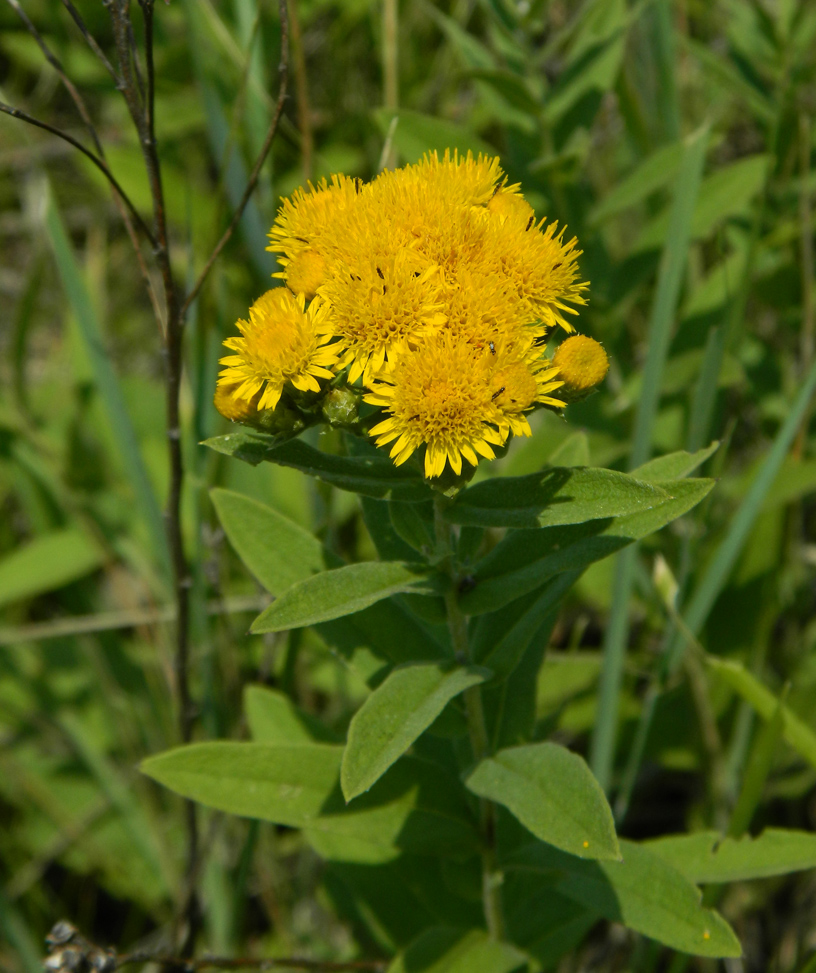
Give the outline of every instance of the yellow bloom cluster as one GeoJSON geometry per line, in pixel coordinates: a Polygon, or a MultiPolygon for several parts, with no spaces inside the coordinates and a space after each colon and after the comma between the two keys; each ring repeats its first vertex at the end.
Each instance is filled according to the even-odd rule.
{"type": "MultiPolygon", "coordinates": [[[[516,185],[507,185],[497,159],[446,154],[441,160],[432,152],[415,165],[383,172],[369,183],[339,175],[284,200],[270,235],[287,287],[268,292],[250,309],[249,320],[237,323],[241,335],[224,342],[234,354],[224,358],[219,384],[235,402],[258,401],[258,409],[274,408],[287,384],[302,392],[321,390],[321,378],[363,388],[365,400],[384,411],[370,431],[379,446],[387,444],[397,465],[425,446],[425,475],[438,477],[448,464],[459,475],[464,460],[475,467],[480,456],[490,458],[511,434],[531,434],[525,414],[538,403],[558,409],[566,403],[557,391],[569,383],[566,373],[542,354],[547,337],[555,326],[573,332],[569,319],[585,301],[586,284],[578,278],[576,239],[566,240],[564,230],[538,220],[516,185]]],[[[604,363],[588,370],[582,345],[582,378],[603,379],[607,357],[593,339],[582,339],[601,351],[604,363]]],[[[562,355],[568,368],[576,356],[562,355]]]]}

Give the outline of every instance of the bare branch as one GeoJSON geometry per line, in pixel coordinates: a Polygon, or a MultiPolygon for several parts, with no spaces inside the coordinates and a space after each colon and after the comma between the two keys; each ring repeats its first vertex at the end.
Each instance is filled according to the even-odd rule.
{"type": "Polygon", "coordinates": [[[88,158],[103,173],[110,184],[124,202],[134,219],[137,226],[155,249],[156,243],[154,237],[133,204],[104,161],[90,151],[71,135],[40,120],[19,109],[0,102],[0,112],[4,113],[48,132],[67,142],[88,158]]]}
{"type": "Polygon", "coordinates": [[[151,140],[155,144],[155,70],[153,52],[153,21],[154,5],[153,0],[139,0],[143,13],[145,36],[145,44],[147,68],[147,90],[146,119],[148,134],[151,140]]]}
{"type": "Polygon", "coordinates": [[[367,971],[371,973],[383,973],[388,963],[382,960],[358,960],[335,962],[297,957],[273,958],[206,956],[196,959],[147,950],[123,954],[96,945],[80,934],[72,924],[63,920],[54,925],[46,940],[50,953],[45,962],[45,969],[51,973],[111,973],[127,965],[148,963],[193,973],[208,969],[239,970],[247,969],[266,970],[289,969],[312,971],[316,973],[346,973],[350,971],[367,971]]]}
{"type": "Polygon", "coordinates": [[[54,55],[33,23],[25,12],[20,6],[17,0],[7,0],[7,2],[18,15],[29,32],[40,48],[45,58],[57,73],[62,83],[71,97],[80,115],[88,130],[97,152],[100,156],[105,155],[91,118],[84,101],[76,88],[67,76],[58,58],[54,55]]]}
{"type": "Polygon", "coordinates": [[[288,49],[289,43],[289,25],[287,4],[286,0],[279,0],[279,8],[281,24],[281,51],[279,64],[280,88],[274,113],[262,147],[254,166],[243,195],[233,215],[232,220],[213,250],[196,282],[190,291],[180,310],[183,318],[186,314],[189,308],[198,295],[216,260],[234,232],[257,185],[261,170],[273,143],[282,114],[287,92],[289,59],[288,49]]]}
{"type": "MultiPolygon", "coordinates": [[[[90,135],[99,158],[106,163],[104,150],[84,100],[67,75],[60,61],[49,48],[41,34],[16,0],[6,0],[18,15],[40,48],[49,64],[53,67],[73,101],[90,135]]],[[[114,199],[122,217],[126,229],[134,249],[143,279],[157,319],[161,319],[160,309],[153,284],[142,253],[132,219],[128,209],[134,209],[120,190],[114,192],[114,199]]],[[[91,47],[109,71],[119,87],[121,82],[101,49],[88,31],[80,15],[70,0],[63,0],[64,4],[91,47]]],[[[143,223],[142,229],[147,230],[143,223]]],[[[148,238],[153,243],[149,233],[148,238]]]]}
{"type": "Polygon", "coordinates": [[[118,88],[121,84],[121,80],[111,63],[93,36],[88,30],[81,15],[74,5],[72,0],[61,0],[90,48],[103,65],[110,75],[118,88]]]}

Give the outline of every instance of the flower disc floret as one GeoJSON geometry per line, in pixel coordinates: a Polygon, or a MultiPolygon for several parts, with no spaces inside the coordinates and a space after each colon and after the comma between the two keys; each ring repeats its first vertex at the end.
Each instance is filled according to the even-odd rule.
{"type": "Polygon", "coordinates": [[[287,382],[300,391],[320,391],[319,379],[332,377],[331,367],[337,362],[336,349],[331,345],[326,320],[326,307],[318,298],[306,309],[304,295],[295,296],[285,288],[279,287],[265,293],[249,308],[249,321],[239,320],[237,326],[242,335],[225,339],[224,346],[236,353],[220,359],[225,367],[219,377],[219,385],[234,385],[234,398],[252,400],[262,388],[263,392],[257,403],[258,410],[271,409],[276,406],[287,382]]]}

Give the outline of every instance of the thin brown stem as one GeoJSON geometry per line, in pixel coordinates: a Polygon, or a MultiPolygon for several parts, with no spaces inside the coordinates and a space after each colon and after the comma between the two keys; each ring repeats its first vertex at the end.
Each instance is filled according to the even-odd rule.
{"type": "MultiPolygon", "coordinates": [[[[811,151],[811,118],[806,112],[802,112],[799,117],[800,184],[799,203],[799,211],[801,242],[801,280],[803,313],[800,340],[800,367],[802,375],[807,375],[814,353],[814,329],[816,322],[816,311],[814,307],[814,266],[812,208],[810,181],[811,167],[810,163],[811,151]]],[[[800,458],[804,449],[810,414],[809,411],[802,423],[792,450],[794,456],[800,458]]]]}
{"type": "Polygon", "coordinates": [[[70,134],[36,118],[22,110],[0,102],[0,112],[4,113],[46,131],[73,146],[89,159],[105,176],[111,186],[124,202],[137,227],[145,236],[153,247],[156,242],[153,235],[131,201],[109,169],[105,162],[89,150],[70,134]]]}
{"type": "Polygon", "coordinates": [[[281,51],[279,64],[280,86],[275,110],[261,150],[257,158],[243,195],[227,228],[213,250],[198,278],[189,293],[181,308],[182,317],[186,316],[191,305],[198,295],[220,253],[232,236],[257,185],[261,170],[273,143],[282,114],[287,92],[289,59],[288,60],[289,28],[287,5],[286,0],[279,0],[279,9],[281,21],[281,51]]]}
{"type": "Polygon", "coordinates": [[[140,0],[143,13],[145,36],[147,83],[146,118],[149,138],[155,143],[155,80],[153,24],[154,16],[154,5],[153,0],[140,0]]]}
{"type": "MultiPolygon", "coordinates": [[[[177,618],[174,663],[175,686],[178,705],[179,734],[182,744],[192,741],[196,714],[190,687],[189,597],[192,581],[187,561],[181,523],[181,505],[184,477],[181,437],[180,407],[183,355],[183,318],[180,297],[171,265],[168,225],[160,164],[150,110],[145,112],[139,82],[132,67],[132,31],[126,0],[108,0],[119,66],[123,81],[122,92],[138,135],[151,193],[156,244],[154,254],[162,279],[166,312],[165,343],[166,369],[166,417],[170,478],[165,518],[172,569],[177,618]]],[[[193,878],[198,872],[199,846],[197,812],[194,802],[186,801],[187,860],[185,878],[185,892],[180,919],[183,930],[180,948],[183,956],[191,956],[200,924],[200,911],[193,878]]],[[[146,62],[148,73],[147,90],[153,93],[154,79],[152,3],[144,3],[146,62]]]]}
{"type": "MultiPolygon", "coordinates": [[[[399,100],[398,39],[398,0],[383,0],[382,43],[383,73],[383,103],[385,108],[396,114],[399,100]]],[[[396,161],[395,153],[391,148],[382,168],[393,168],[396,161]]]]}
{"type": "Polygon", "coordinates": [[[20,6],[17,0],[7,0],[7,2],[18,15],[28,31],[40,48],[46,60],[55,70],[74,103],[90,135],[97,152],[101,157],[104,153],[96,130],[84,101],[75,86],[67,76],[60,61],[52,52],[35,26],[26,13],[20,6]]]}
{"type": "Polygon", "coordinates": [[[81,15],[72,2],[72,0],[62,0],[63,4],[74,21],[81,34],[92,51],[100,61],[108,72],[118,87],[120,83],[120,79],[113,66],[93,36],[88,30],[81,15]]]}
{"type": "MultiPolygon", "coordinates": [[[[68,77],[59,59],[54,55],[33,23],[16,0],[7,0],[18,15],[40,48],[45,58],[54,69],[73,101],[90,135],[99,159],[107,166],[104,150],[84,99],[68,77]]],[[[136,218],[143,232],[147,233],[150,242],[155,243],[132,205],[107,169],[106,174],[111,182],[115,202],[119,210],[135,252],[142,276],[156,316],[160,319],[158,300],[141,249],[132,216],[136,218]]],[[[62,0],[66,7],[93,50],[112,75],[118,87],[121,83],[112,66],[85,26],[84,22],[70,0],[62,0]]]]}
{"type": "Polygon", "coordinates": [[[314,142],[306,66],[300,21],[297,8],[297,0],[289,0],[288,4],[291,30],[292,51],[294,66],[298,121],[301,138],[301,150],[304,182],[312,180],[314,142]]]}

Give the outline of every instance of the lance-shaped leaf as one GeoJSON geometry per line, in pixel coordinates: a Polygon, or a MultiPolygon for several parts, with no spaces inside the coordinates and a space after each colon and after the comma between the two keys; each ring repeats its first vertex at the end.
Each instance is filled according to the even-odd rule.
{"type": "Polygon", "coordinates": [[[509,809],[519,821],[541,840],[581,858],[618,860],[620,855],[612,814],[603,792],[583,759],[562,746],[546,742],[499,750],[493,757],[482,760],[466,778],[466,785],[473,793],[501,804],[509,809]]]}
{"type": "Polygon", "coordinates": [[[594,520],[587,523],[532,530],[513,531],[480,562],[473,573],[474,586],[460,600],[463,612],[474,614],[495,610],[537,588],[554,575],[567,570],[579,570],[596,561],[659,529],[686,512],[702,500],[713,487],[715,481],[707,479],[685,479],[663,482],[661,488],[672,494],[651,509],[628,515],[594,520]]]}
{"type": "Polygon", "coordinates": [[[490,938],[483,930],[466,930],[437,926],[426,930],[410,943],[406,950],[395,958],[385,973],[509,973],[527,968],[527,956],[511,944],[490,938]]]}
{"type": "Polygon", "coordinates": [[[640,480],[656,483],[685,477],[699,467],[716,452],[719,447],[719,441],[713,441],[709,446],[693,453],[679,451],[653,459],[632,471],[632,476],[640,480]]]}
{"type": "Polygon", "coordinates": [[[436,855],[469,855],[477,849],[477,837],[460,789],[441,768],[426,761],[403,758],[390,774],[351,807],[347,807],[340,791],[339,776],[343,747],[323,744],[278,745],[223,741],[186,745],[152,757],[142,763],[142,771],[182,796],[222,811],[304,829],[309,840],[324,857],[370,864],[393,860],[403,852],[436,855]]]}
{"type": "Polygon", "coordinates": [[[610,920],[622,923],[631,929],[681,952],[713,957],[736,957],[741,955],[740,944],[730,927],[718,913],[702,906],[700,892],[685,876],[644,846],[621,840],[620,845],[623,858],[621,862],[603,861],[583,861],[542,843],[523,846],[503,862],[505,869],[540,870],[552,877],[554,871],[562,876],[555,886],[555,890],[610,920]]]}
{"type": "Polygon", "coordinates": [[[512,602],[497,612],[480,616],[478,624],[474,628],[471,644],[474,660],[492,670],[496,679],[506,678],[515,670],[531,642],[547,618],[557,612],[561,600],[577,579],[580,572],[566,571],[550,580],[538,594],[531,594],[516,602],[512,602]]]}
{"type": "Polygon", "coordinates": [[[320,573],[295,584],[288,589],[256,619],[251,628],[254,633],[274,632],[307,626],[335,619],[358,612],[394,594],[402,592],[433,593],[433,588],[425,574],[420,573],[416,567],[399,562],[363,562],[320,573]]]}
{"type": "Polygon", "coordinates": [[[485,681],[491,674],[489,670],[476,667],[453,667],[449,665],[432,663],[407,665],[393,670],[385,680],[366,700],[351,721],[341,769],[341,786],[348,802],[369,789],[439,715],[450,700],[469,687],[485,681]]]}
{"type": "Polygon", "coordinates": [[[768,828],[756,837],[748,835],[738,838],[725,837],[714,831],[660,838],[646,842],[644,846],[683,874],[691,881],[697,883],[739,881],[786,874],[816,867],[816,834],[795,830],[768,828]]]}
{"type": "Polygon", "coordinates": [[[255,742],[271,744],[307,744],[317,742],[333,743],[338,742],[337,735],[312,715],[301,710],[282,692],[261,685],[247,685],[244,690],[244,710],[251,734],[255,742]]]}
{"type": "Polygon", "coordinates": [[[782,735],[786,742],[814,767],[816,767],[816,733],[786,705],[785,705],[739,662],[706,655],[705,663],[752,706],[763,719],[771,721],[777,713],[781,714],[782,726],[782,735]]]}
{"type": "Polygon", "coordinates": [[[257,466],[262,460],[297,469],[341,489],[376,498],[387,498],[413,502],[427,500],[432,497],[431,490],[417,471],[406,466],[396,467],[387,456],[339,456],[323,452],[298,439],[292,439],[280,444],[276,438],[259,433],[239,432],[206,440],[204,445],[257,466]]]}
{"type": "Polygon", "coordinates": [[[327,566],[323,547],[311,533],[268,506],[236,492],[215,488],[210,494],[222,525],[231,544],[246,566],[271,594],[278,595],[297,582],[323,571],[327,566]]]}
{"type": "Polygon", "coordinates": [[[500,526],[522,528],[575,524],[597,519],[622,516],[651,509],[672,497],[669,487],[639,481],[629,475],[605,469],[570,467],[554,467],[528,476],[495,478],[484,481],[463,491],[445,513],[445,518],[454,523],[476,526],[500,526]]]}

